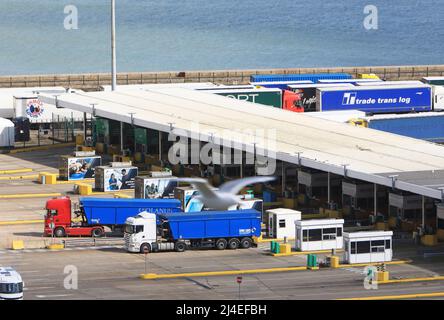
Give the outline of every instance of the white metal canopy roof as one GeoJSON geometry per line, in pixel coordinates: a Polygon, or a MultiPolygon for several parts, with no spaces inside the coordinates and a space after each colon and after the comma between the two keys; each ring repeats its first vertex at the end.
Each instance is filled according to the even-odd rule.
{"type": "MultiPolygon", "coordinates": [[[[367,128],[357,127],[275,108],[229,98],[210,93],[182,88],[151,88],[147,90],[104,92],[82,92],[58,95],[59,106],[93,114],[93,107],[96,116],[131,123],[131,113],[133,113],[133,123],[138,126],[168,132],[173,128],[183,130],[188,137],[196,137],[196,123],[199,124],[198,138],[203,142],[222,135],[222,130],[254,130],[250,134],[244,133],[241,136],[243,150],[250,150],[254,142],[258,152],[264,149],[276,152],[276,158],[283,161],[388,186],[394,186],[401,190],[409,191],[438,199],[442,198],[441,191],[434,187],[414,184],[390,177],[383,173],[424,172],[432,172],[444,169],[444,147],[436,144],[367,128]],[[276,130],[276,141],[274,145],[261,140],[255,132],[256,129],[263,130],[276,130]]],[[[44,94],[39,96],[43,102],[55,103],[53,96],[44,94]]]]}

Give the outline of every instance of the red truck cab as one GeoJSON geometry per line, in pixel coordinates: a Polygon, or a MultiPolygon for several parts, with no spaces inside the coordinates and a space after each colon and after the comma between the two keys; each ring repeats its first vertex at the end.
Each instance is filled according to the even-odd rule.
{"type": "Polygon", "coordinates": [[[99,237],[104,235],[104,228],[101,226],[88,226],[86,219],[82,210],[76,211],[81,217],[81,222],[72,222],[72,203],[69,197],[52,198],[46,202],[46,212],[44,224],[44,235],[47,236],[63,237],[68,236],[88,236],[99,237]],[[53,228],[51,228],[51,224],[53,224],[53,228]]]}
{"type": "Polygon", "coordinates": [[[294,92],[289,90],[283,90],[283,109],[286,110],[294,112],[304,112],[304,108],[302,104],[302,100],[300,94],[294,92]]]}

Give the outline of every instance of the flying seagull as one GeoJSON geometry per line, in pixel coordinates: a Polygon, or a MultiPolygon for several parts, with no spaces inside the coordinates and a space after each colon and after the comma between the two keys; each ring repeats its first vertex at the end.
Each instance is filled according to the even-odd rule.
{"type": "Polygon", "coordinates": [[[205,205],[205,206],[214,210],[227,210],[230,206],[237,205],[240,201],[239,197],[236,196],[239,191],[245,187],[252,184],[269,182],[274,180],[277,178],[270,176],[257,176],[253,177],[248,177],[227,182],[221,185],[218,190],[214,190],[214,187],[210,185],[207,180],[200,178],[178,178],[178,182],[185,182],[190,184],[200,192],[200,195],[195,198],[205,205]]]}

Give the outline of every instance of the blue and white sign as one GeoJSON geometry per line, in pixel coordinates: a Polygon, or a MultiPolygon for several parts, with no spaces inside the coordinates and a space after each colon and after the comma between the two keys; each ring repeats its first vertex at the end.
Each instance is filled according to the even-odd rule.
{"type": "Polygon", "coordinates": [[[317,105],[317,111],[356,110],[363,111],[369,113],[390,113],[420,111],[428,111],[432,110],[432,96],[431,87],[426,87],[392,88],[364,88],[344,89],[320,88],[318,92],[319,97],[317,105]]]}

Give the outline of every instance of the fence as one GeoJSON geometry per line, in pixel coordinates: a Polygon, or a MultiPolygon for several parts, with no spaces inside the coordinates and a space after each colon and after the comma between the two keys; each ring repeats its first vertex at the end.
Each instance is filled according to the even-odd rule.
{"type": "MultiPolygon", "coordinates": [[[[444,76],[444,65],[431,65],[429,66],[405,66],[359,67],[315,68],[297,68],[275,69],[247,70],[226,70],[204,71],[168,72],[154,72],[120,73],[117,76],[117,81],[119,85],[136,84],[165,83],[192,82],[212,82],[226,84],[241,84],[248,83],[251,75],[256,74],[291,74],[314,73],[334,73],[343,72],[348,73],[355,77],[360,73],[374,73],[383,78],[389,80],[402,80],[417,79],[428,76],[444,76]]],[[[111,75],[104,73],[97,73],[94,74],[31,75],[21,76],[0,76],[0,88],[21,87],[50,86],[59,86],[68,87],[86,90],[99,90],[101,85],[111,85],[111,75]]]]}
{"type": "Polygon", "coordinates": [[[73,118],[56,117],[51,121],[39,122],[30,124],[29,135],[30,140],[24,141],[15,141],[15,147],[21,148],[50,145],[53,144],[75,142],[75,136],[80,133],[84,133],[84,123],[73,118]]]}

